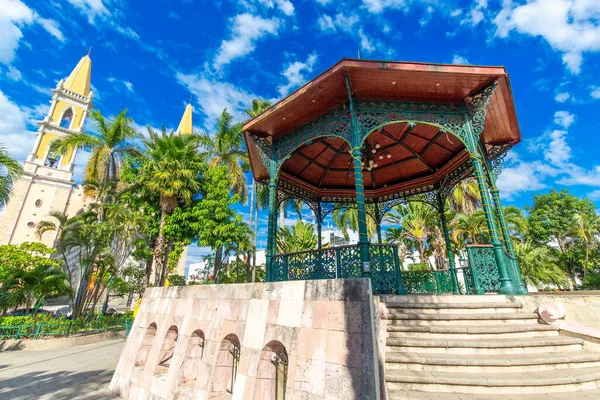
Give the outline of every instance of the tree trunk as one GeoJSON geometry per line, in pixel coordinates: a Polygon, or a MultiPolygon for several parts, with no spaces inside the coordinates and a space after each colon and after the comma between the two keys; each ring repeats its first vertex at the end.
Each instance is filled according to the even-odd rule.
{"type": "Polygon", "coordinates": [[[146,259],[145,276],[142,285],[140,297],[142,296],[149,284],[150,277],[152,274],[153,261],[153,257],[152,257],[147,260],[146,259]]]}
{"type": "Polygon", "coordinates": [[[214,266],[213,275],[213,279],[215,283],[220,283],[219,275],[221,270],[222,264],[222,260],[223,250],[222,246],[219,246],[216,251],[215,255],[214,266]]]}
{"type": "Polygon", "coordinates": [[[134,291],[133,289],[129,291],[127,300],[126,307],[131,307],[133,299],[134,291]]]}
{"type": "Polygon", "coordinates": [[[153,262],[155,273],[155,279],[154,284],[158,286],[160,285],[161,276],[165,275],[164,274],[164,270],[166,266],[164,258],[165,256],[165,250],[166,244],[165,239],[164,228],[166,224],[166,218],[167,214],[165,210],[162,209],[158,236],[156,240],[156,244],[154,254],[154,262],[153,262]]]}
{"type": "Polygon", "coordinates": [[[284,227],[285,225],[286,204],[286,201],[283,201],[280,206],[279,227],[284,227]]]}

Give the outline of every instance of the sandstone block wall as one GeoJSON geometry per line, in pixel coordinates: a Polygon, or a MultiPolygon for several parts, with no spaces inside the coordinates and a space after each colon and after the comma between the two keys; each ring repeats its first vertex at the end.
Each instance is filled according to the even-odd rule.
{"type": "Polygon", "coordinates": [[[369,281],[365,279],[348,279],[246,284],[153,288],[147,290],[109,388],[123,398],[136,399],[279,399],[284,390],[286,399],[379,399],[379,376],[374,328],[373,298],[369,281]]]}

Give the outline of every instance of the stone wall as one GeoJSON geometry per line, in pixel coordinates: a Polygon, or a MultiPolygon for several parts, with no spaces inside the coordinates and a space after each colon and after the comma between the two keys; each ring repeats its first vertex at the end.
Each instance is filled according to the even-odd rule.
{"type": "Polygon", "coordinates": [[[559,294],[533,294],[526,296],[520,296],[514,297],[514,301],[523,303],[523,311],[536,312],[540,304],[562,304],[565,308],[565,320],[585,325],[596,328],[600,328],[600,292],[593,294],[579,294],[576,292],[563,293],[559,294]]]}
{"type": "Polygon", "coordinates": [[[205,399],[209,398],[258,399],[264,400],[280,398],[284,389],[286,399],[379,399],[379,376],[374,328],[374,313],[370,283],[365,279],[349,279],[227,285],[208,285],[181,287],[155,288],[147,290],[111,383],[111,390],[122,397],[132,399],[205,399]]]}

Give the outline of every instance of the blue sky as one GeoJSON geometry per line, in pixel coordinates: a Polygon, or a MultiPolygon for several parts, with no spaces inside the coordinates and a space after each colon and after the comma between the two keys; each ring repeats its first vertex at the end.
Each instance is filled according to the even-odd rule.
{"type": "MultiPolygon", "coordinates": [[[[240,1],[168,0],[34,0],[0,0],[0,140],[16,158],[23,160],[35,141],[36,120],[42,118],[48,110],[51,88],[71,70],[92,45],[94,104],[107,116],[126,108],[139,126],[176,127],[188,99],[193,95],[195,128],[210,131],[224,107],[242,120],[242,111],[254,97],[278,100],[344,57],[356,57],[359,51],[362,58],[493,65],[505,65],[510,75],[523,141],[509,156],[499,184],[506,204],[530,205],[533,194],[564,187],[581,196],[589,196],[600,209],[600,123],[597,116],[600,105],[600,0],[463,1],[409,0],[244,0],[240,1]]],[[[87,160],[84,153],[77,160],[79,167],[87,160]]]]}

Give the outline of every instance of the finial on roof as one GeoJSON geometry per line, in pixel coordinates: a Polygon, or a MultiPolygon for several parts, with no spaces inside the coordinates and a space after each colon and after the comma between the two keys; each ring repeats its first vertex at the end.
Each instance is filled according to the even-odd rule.
{"type": "Polygon", "coordinates": [[[90,56],[92,49],[92,45],[91,45],[88,50],[88,51],[87,55],[90,56]]]}
{"type": "Polygon", "coordinates": [[[358,50],[358,59],[360,59],[360,50],[358,50]]]}

